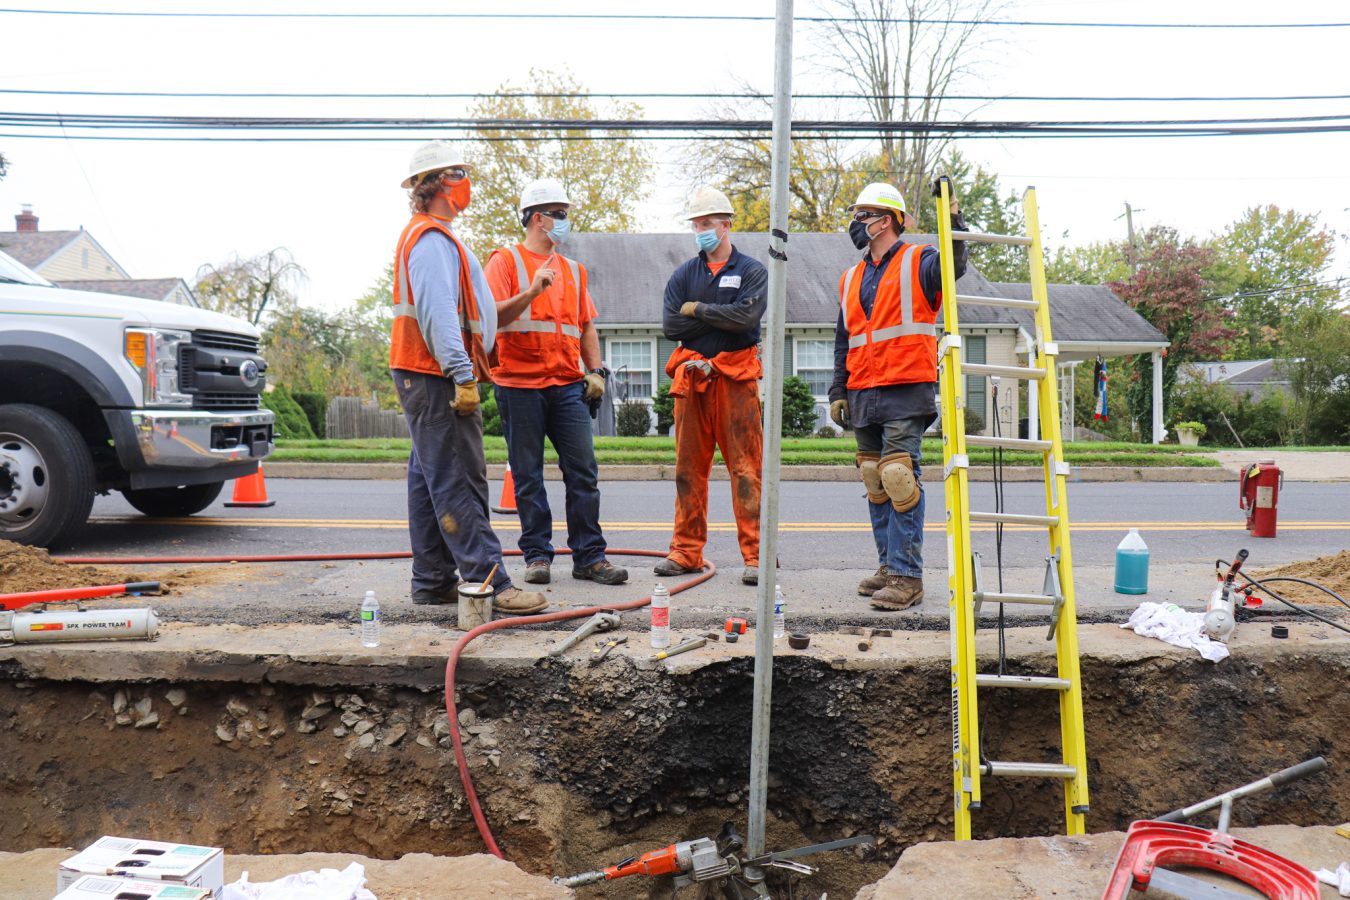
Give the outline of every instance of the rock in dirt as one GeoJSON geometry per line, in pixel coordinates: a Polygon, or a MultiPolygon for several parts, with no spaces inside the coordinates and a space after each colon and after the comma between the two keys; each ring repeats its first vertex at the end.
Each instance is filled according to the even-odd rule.
{"type": "Polygon", "coordinates": [[[133,712],[133,716],[142,720],[152,714],[153,704],[151,698],[146,697],[134,704],[133,712]]]}
{"type": "Polygon", "coordinates": [[[234,741],[236,736],[235,730],[233,726],[221,724],[216,727],[215,732],[218,739],[225,743],[229,743],[234,741]]]}
{"type": "Polygon", "coordinates": [[[375,743],[375,735],[368,733],[364,733],[358,739],[357,746],[366,749],[373,747],[375,743]]]}
{"type": "Polygon", "coordinates": [[[367,719],[363,719],[356,724],[351,730],[358,735],[364,735],[376,726],[372,720],[367,719]]]}
{"type": "Polygon", "coordinates": [[[176,709],[183,706],[187,700],[187,696],[186,691],[180,688],[173,688],[165,692],[164,697],[167,702],[176,709]]]}
{"type": "Polygon", "coordinates": [[[237,719],[241,719],[249,713],[249,706],[240,698],[232,696],[227,702],[226,707],[226,711],[232,716],[237,719]]]}
{"type": "Polygon", "coordinates": [[[150,728],[157,726],[160,720],[157,713],[152,712],[135,723],[135,728],[139,729],[150,728]]]}
{"type": "Polygon", "coordinates": [[[128,704],[128,697],[125,690],[119,689],[114,694],[112,702],[112,710],[115,715],[119,715],[125,712],[128,704]]]}
{"type": "Polygon", "coordinates": [[[408,730],[405,725],[400,724],[392,727],[386,735],[383,742],[385,746],[393,747],[400,742],[406,734],[408,730]]]}

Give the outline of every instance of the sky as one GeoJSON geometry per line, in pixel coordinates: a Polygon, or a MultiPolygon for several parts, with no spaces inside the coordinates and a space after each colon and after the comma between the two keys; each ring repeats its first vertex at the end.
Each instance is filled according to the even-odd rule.
{"type": "MultiPolygon", "coordinates": [[[[734,90],[743,82],[768,93],[774,80],[772,22],[125,18],[29,14],[0,10],[0,111],[57,113],[324,116],[449,116],[466,114],[469,102],[452,100],[210,99],[44,96],[4,91],[481,92],[509,83],[526,89],[529,68],[565,69],[591,91],[710,92],[734,90]]],[[[0,185],[0,230],[11,230],[21,204],[31,204],[43,230],[87,229],[134,278],[193,277],[200,265],[287,247],[309,275],[298,289],[302,302],[335,310],[364,293],[383,272],[409,211],[400,182],[420,141],[279,143],[78,140],[73,129],[17,138],[20,129],[0,123],[0,150],[11,165],[0,185]]],[[[1337,233],[1350,233],[1350,133],[1244,137],[1092,140],[960,140],[961,153],[999,174],[1004,191],[1036,185],[1046,243],[1051,247],[1124,237],[1124,203],[1133,204],[1137,230],[1161,223],[1202,238],[1214,234],[1250,207],[1269,203],[1313,214],[1337,233]]],[[[963,92],[986,95],[1350,95],[1349,28],[1221,30],[990,27],[963,92]]],[[[1111,22],[1350,22],[1346,3],[1191,0],[1008,0],[1003,18],[1111,22]]],[[[1347,114],[1350,100],[1156,103],[1002,101],[953,105],[952,114],[988,119],[1208,118],[1347,114]]],[[[337,0],[321,4],[282,0],[26,0],[13,9],[154,11],[559,12],[557,2],[465,0],[455,5],[412,0],[337,0]]],[[[642,231],[681,230],[677,214],[692,187],[680,164],[680,148],[658,144],[652,196],[640,209],[642,231]]],[[[694,0],[660,6],[615,0],[574,0],[565,11],[773,15],[770,0],[694,0]]],[[[795,33],[794,93],[820,93],[846,87],[819,63],[833,50],[800,22],[795,33]]],[[[651,117],[696,118],[708,113],[706,100],[640,100],[651,117]]],[[[1333,274],[1350,275],[1350,243],[1339,239],[1333,274]]],[[[797,16],[820,14],[825,0],[797,0],[797,16]]]]}

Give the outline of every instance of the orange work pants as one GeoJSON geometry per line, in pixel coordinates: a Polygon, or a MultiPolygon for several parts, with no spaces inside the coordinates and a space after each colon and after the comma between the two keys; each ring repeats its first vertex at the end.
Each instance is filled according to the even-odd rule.
{"type": "Polygon", "coordinates": [[[716,374],[697,389],[675,400],[676,480],[677,491],[674,530],[668,558],[686,568],[696,569],[704,567],[703,550],[707,540],[707,511],[708,483],[715,450],[720,449],[729,473],[740,550],[746,566],[758,566],[762,452],[762,422],[757,380],[738,381],[716,374]]]}

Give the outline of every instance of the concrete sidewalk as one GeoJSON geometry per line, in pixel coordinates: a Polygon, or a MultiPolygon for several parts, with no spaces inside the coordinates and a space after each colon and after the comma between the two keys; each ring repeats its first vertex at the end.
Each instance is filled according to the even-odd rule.
{"type": "Polygon", "coordinates": [[[1280,467],[1286,481],[1333,482],[1350,481],[1350,452],[1335,451],[1323,452],[1285,451],[1277,449],[1257,450],[1221,451],[1213,455],[1230,475],[1239,474],[1253,463],[1273,460],[1280,467]]]}

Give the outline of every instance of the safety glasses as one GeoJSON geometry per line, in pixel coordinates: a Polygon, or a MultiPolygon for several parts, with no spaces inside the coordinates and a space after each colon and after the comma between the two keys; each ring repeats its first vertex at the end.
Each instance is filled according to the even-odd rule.
{"type": "Polygon", "coordinates": [[[553,219],[556,221],[560,221],[568,219],[568,211],[564,209],[548,211],[542,210],[535,211],[539,214],[553,219]]]}
{"type": "Polygon", "coordinates": [[[861,209],[854,212],[852,217],[854,221],[861,222],[865,222],[872,221],[885,216],[887,214],[869,210],[861,209]]]}
{"type": "Polygon", "coordinates": [[[442,177],[452,182],[458,182],[468,177],[468,171],[462,168],[449,168],[441,173],[442,177]]]}

